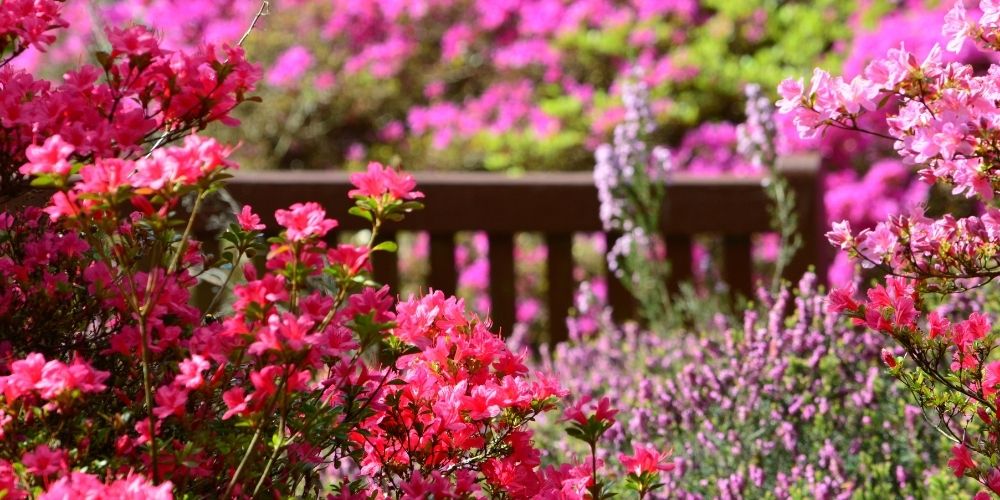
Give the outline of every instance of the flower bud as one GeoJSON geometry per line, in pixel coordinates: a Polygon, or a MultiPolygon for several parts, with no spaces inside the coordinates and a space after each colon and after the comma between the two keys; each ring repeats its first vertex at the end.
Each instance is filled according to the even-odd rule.
{"type": "Polygon", "coordinates": [[[897,362],[895,356],[887,349],[883,348],[881,352],[881,357],[883,362],[891,369],[897,368],[897,362]]]}

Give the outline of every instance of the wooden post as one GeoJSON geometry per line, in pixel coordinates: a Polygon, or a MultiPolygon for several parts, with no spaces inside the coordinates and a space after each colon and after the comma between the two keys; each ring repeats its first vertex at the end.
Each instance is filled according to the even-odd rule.
{"type": "Polygon", "coordinates": [[[509,336],[515,323],[516,305],[515,287],[514,244],[513,234],[507,233],[491,233],[487,234],[489,239],[489,274],[490,282],[489,287],[491,303],[491,315],[494,325],[499,328],[501,335],[509,336]]]}
{"type": "Polygon", "coordinates": [[[457,273],[455,261],[455,248],[454,233],[436,233],[430,233],[430,272],[428,282],[429,287],[441,291],[447,295],[454,295],[457,287],[457,273]]]}
{"type": "Polygon", "coordinates": [[[824,235],[827,230],[826,225],[821,174],[820,170],[821,162],[819,155],[804,155],[782,158],[779,162],[779,172],[785,176],[795,197],[795,208],[798,220],[798,231],[802,239],[802,245],[785,270],[784,278],[795,284],[808,269],[810,265],[815,266],[818,283],[825,283],[829,263],[828,258],[829,252],[825,251],[829,246],[824,235]]]}
{"type": "Polygon", "coordinates": [[[545,235],[545,240],[547,247],[547,269],[549,336],[549,342],[553,344],[567,340],[568,332],[566,321],[569,310],[572,306],[575,287],[573,271],[572,234],[558,233],[550,233],[545,235]]]}

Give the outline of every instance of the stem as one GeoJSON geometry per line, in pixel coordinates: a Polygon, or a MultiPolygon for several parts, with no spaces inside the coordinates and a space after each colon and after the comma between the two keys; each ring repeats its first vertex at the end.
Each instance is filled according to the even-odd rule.
{"type": "Polygon", "coordinates": [[[180,242],[177,251],[172,258],[167,270],[168,275],[175,272],[180,261],[181,256],[185,253],[187,244],[193,230],[195,219],[207,191],[199,191],[180,242]]]}
{"type": "Polygon", "coordinates": [[[252,20],[251,24],[242,36],[237,44],[238,46],[242,47],[245,41],[256,26],[259,20],[262,16],[266,15],[269,5],[269,0],[263,0],[259,9],[252,20]]]}
{"type": "Polygon", "coordinates": [[[150,438],[150,448],[151,466],[154,484],[159,483],[158,462],[158,456],[155,427],[155,417],[153,413],[153,398],[152,396],[148,340],[148,333],[146,327],[146,323],[144,319],[140,319],[139,326],[141,346],[140,347],[141,351],[143,384],[145,404],[148,418],[150,438]]]}
{"type": "MultiPolygon", "coordinates": [[[[206,308],[204,313],[208,314],[212,313],[215,307],[225,291],[229,283],[233,277],[238,266],[239,260],[238,256],[237,259],[233,264],[220,288],[206,308]]],[[[239,256],[242,256],[242,249],[241,252],[239,256]]]]}
{"type": "MultiPolygon", "coordinates": [[[[281,399],[281,411],[278,429],[279,435],[279,440],[268,460],[263,471],[260,476],[251,495],[251,498],[256,497],[270,471],[273,464],[285,444],[284,436],[285,432],[287,409],[287,391],[281,391],[280,395],[281,399]]],[[[290,372],[286,366],[283,376],[283,380],[287,380],[290,372]]]]}
{"type": "MultiPolygon", "coordinates": [[[[347,290],[347,286],[340,286],[333,305],[316,330],[318,332],[322,332],[329,324],[333,319],[340,305],[346,297],[347,290]]],[[[371,251],[381,225],[381,220],[376,216],[373,225],[370,237],[366,246],[369,256],[365,257],[370,259],[371,251]]],[[[344,281],[348,284],[353,275],[344,281]]]]}
{"type": "Polygon", "coordinates": [[[246,452],[240,462],[223,495],[223,497],[230,497],[230,494],[249,458],[250,452],[255,446],[261,435],[264,425],[259,425],[251,439],[246,452]]]}
{"type": "Polygon", "coordinates": [[[283,448],[285,443],[284,444],[283,430],[285,426],[285,411],[280,415],[279,429],[282,434],[278,444],[275,447],[266,464],[264,470],[260,476],[251,496],[251,498],[256,497],[267,477],[273,464],[283,448]]]}
{"type": "Polygon", "coordinates": [[[597,500],[600,498],[599,493],[599,486],[597,476],[596,453],[596,441],[589,443],[591,451],[592,465],[592,482],[591,493],[593,500],[597,500]]]}
{"type": "Polygon", "coordinates": [[[288,378],[283,376],[277,388],[278,393],[269,403],[264,412],[261,413],[262,417],[248,446],[223,495],[226,499],[229,497],[249,459],[252,452],[260,437],[263,430],[266,418],[271,412],[274,403],[276,402],[279,395],[284,392],[285,385],[288,378]]]}

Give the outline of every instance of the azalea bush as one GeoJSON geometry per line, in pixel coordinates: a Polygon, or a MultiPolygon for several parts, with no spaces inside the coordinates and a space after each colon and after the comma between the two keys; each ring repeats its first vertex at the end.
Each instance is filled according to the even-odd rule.
{"type": "MultiPolygon", "coordinates": [[[[371,223],[366,245],[329,245],[325,237],[338,225],[317,202],[296,203],[273,214],[280,229],[265,240],[260,217],[245,205],[213,245],[195,240],[195,222],[207,199],[233,175],[232,149],[213,139],[185,134],[214,120],[228,120],[232,107],[246,100],[258,73],[237,48],[202,48],[194,53],[165,51],[146,28],[107,29],[113,50],[96,54],[99,66],[85,66],[68,74],[63,84],[92,98],[58,116],[56,129],[25,128],[16,118],[73,104],[42,80],[29,100],[3,86],[5,144],[24,141],[24,151],[12,150],[1,164],[17,166],[9,176],[19,188],[23,177],[52,194],[45,207],[0,212],[0,493],[4,498],[331,496],[337,498],[459,496],[598,498],[613,478],[642,495],[659,486],[659,471],[671,468],[666,453],[643,450],[619,457],[633,472],[614,478],[597,475],[595,451],[601,432],[588,431],[591,459],[543,469],[527,423],[557,406],[565,391],[550,377],[534,372],[491,331],[490,321],[469,314],[461,300],[434,291],[402,300],[369,279],[371,253],[396,250],[391,243],[374,244],[383,228],[421,206],[413,177],[375,163],[352,177],[353,214],[371,223]],[[214,270],[227,276],[210,301],[196,301],[191,294],[200,277],[214,270]],[[108,146],[77,139],[100,137],[118,125],[134,135],[112,135],[108,146]]],[[[3,32],[4,56],[15,56],[28,45],[52,41],[45,33],[65,25],[55,1],[4,4],[12,28],[3,32]]],[[[608,407],[572,408],[572,422],[602,421],[608,407]]],[[[31,84],[33,75],[3,66],[0,76],[31,84]]]]}
{"type": "MultiPolygon", "coordinates": [[[[50,495],[94,493],[119,486],[101,483],[108,476],[165,494],[173,487],[188,494],[253,496],[264,490],[278,495],[368,491],[471,491],[478,488],[525,497],[542,489],[537,457],[523,424],[552,407],[563,393],[552,379],[530,376],[522,361],[480,319],[468,316],[461,301],[436,293],[395,303],[387,289],[375,287],[361,275],[375,246],[326,248],[321,238],[337,224],[315,203],[298,203],[274,215],[284,230],[266,246],[261,243],[259,218],[247,208],[222,239],[233,245],[214,261],[202,252],[172,208],[186,192],[201,198],[228,175],[227,149],[212,140],[190,136],[181,147],[161,148],[139,161],[104,159],[80,166],[81,182],[72,182],[51,162],[26,165],[62,186],[46,209],[4,216],[7,239],[21,228],[41,227],[41,237],[12,240],[3,255],[25,254],[36,265],[28,271],[7,258],[4,289],[28,294],[52,279],[71,292],[93,295],[108,318],[56,333],[47,353],[34,351],[33,339],[9,338],[5,372],[0,381],[5,441],[5,491],[15,497],[37,488],[50,495]],[[209,318],[189,301],[196,274],[216,265],[243,274],[244,282],[233,287],[233,312],[209,318]],[[357,466],[353,472],[329,482],[321,473],[347,459],[357,466]],[[244,253],[269,250],[262,270],[238,264],[244,253]],[[48,250],[65,236],[68,243],[57,251],[48,250]],[[72,282],[65,269],[80,273],[72,282]]],[[[368,173],[355,176],[356,214],[372,221],[372,239],[383,223],[418,207],[412,179],[374,164],[368,173]]],[[[47,320],[27,304],[28,324],[44,327],[47,320]]],[[[62,147],[56,135],[42,149],[62,147]]]]}
{"type": "MultiPolygon", "coordinates": [[[[875,133],[891,143],[906,163],[919,166],[919,175],[924,182],[944,185],[954,194],[980,202],[977,215],[961,217],[949,212],[930,213],[917,207],[856,233],[847,222],[836,223],[827,237],[857,262],[888,275],[858,300],[855,287],[841,288],[830,294],[830,309],[890,338],[902,351],[883,353],[888,371],[908,387],[932,426],[953,442],[949,464],[956,476],[973,478],[995,494],[1000,494],[1000,473],[997,469],[996,389],[1000,364],[994,353],[997,339],[988,302],[980,300],[976,309],[942,307],[943,297],[969,294],[989,285],[995,275],[998,213],[994,203],[998,184],[996,170],[997,66],[979,67],[943,60],[941,47],[936,45],[927,57],[920,60],[901,46],[867,65],[863,73],[849,80],[816,70],[807,90],[802,81],[786,80],[779,89],[783,96],[782,107],[791,113],[801,134],[809,136],[833,128],[875,133]],[[891,99],[899,105],[886,111],[888,132],[881,135],[860,125],[862,116],[880,112],[891,99]]],[[[988,52],[1000,50],[1000,10],[994,2],[982,1],[978,12],[968,12],[962,2],[956,3],[944,18],[943,34],[948,38],[947,51],[958,51],[969,40],[988,52]]]]}
{"type": "Polygon", "coordinates": [[[240,47],[208,45],[197,51],[175,51],[163,49],[151,31],[142,27],[121,28],[111,27],[105,33],[108,47],[96,53],[96,64],[71,68],[59,82],[38,78],[12,62],[30,47],[40,51],[54,41],[59,30],[68,26],[61,16],[61,1],[5,0],[0,20],[0,85],[3,91],[0,126],[2,145],[0,152],[0,194],[9,195],[25,184],[26,176],[35,172],[19,168],[27,162],[28,148],[54,135],[63,137],[59,147],[48,148],[47,152],[60,154],[49,159],[59,174],[70,173],[71,161],[99,158],[135,158],[151,145],[168,143],[190,132],[203,129],[212,122],[236,123],[230,114],[236,106],[246,100],[259,76],[259,68],[248,63],[240,47]]]}
{"type": "MultiPolygon", "coordinates": [[[[608,398],[610,406],[623,409],[605,435],[604,459],[652,443],[659,449],[674,448],[676,469],[664,476],[664,498],[759,498],[948,497],[968,492],[943,466],[949,455],[945,439],[924,424],[919,407],[909,403],[906,386],[880,376],[881,337],[874,332],[838,321],[838,314],[827,311],[825,293],[815,285],[816,276],[807,274],[796,287],[787,287],[775,294],[761,287],[756,304],[738,317],[710,313],[690,326],[665,332],[643,329],[634,324],[616,325],[586,290],[577,296],[577,308],[587,313],[575,319],[571,341],[548,349],[539,366],[561,380],[574,397],[608,398]]],[[[557,460],[580,452],[579,445],[562,437],[558,423],[546,419],[538,425],[537,441],[547,453],[542,460],[557,460]]]]}

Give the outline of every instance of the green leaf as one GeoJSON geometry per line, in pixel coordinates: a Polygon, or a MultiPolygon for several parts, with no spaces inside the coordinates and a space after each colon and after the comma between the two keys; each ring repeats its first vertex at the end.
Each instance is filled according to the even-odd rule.
{"type": "Polygon", "coordinates": [[[384,241],[375,246],[371,251],[384,251],[388,252],[393,253],[397,252],[398,246],[395,241],[387,240],[389,241],[384,241]]]}
{"type": "Polygon", "coordinates": [[[55,185],[55,179],[50,175],[42,175],[32,179],[30,185],[34,187],[51,187],[55,185]]]}
{"type": "Polygon", "coordinates": [[[355,206],[350,208],[348,212],[353,215],[363,218],[369,221],[369,222],[373,222],[373,217],[370,211],[367,210],[358,206],[355,206]]]}

